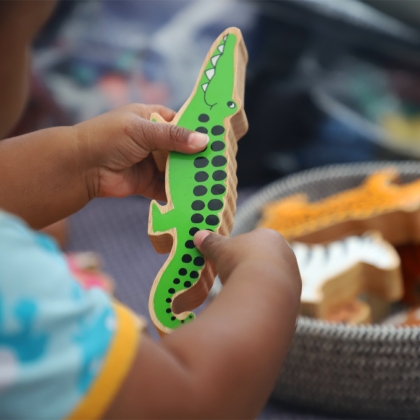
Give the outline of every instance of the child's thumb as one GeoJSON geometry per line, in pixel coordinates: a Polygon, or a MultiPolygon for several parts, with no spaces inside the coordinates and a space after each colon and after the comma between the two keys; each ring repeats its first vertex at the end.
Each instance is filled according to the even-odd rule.
{"type": "Polygon", "coordinates": [[[142,119],[141,122],[141,127],[138,131],[135,141],[144,149],[148,151],[162,150],[169,151],[177,151],[183,153],[196,153],[204,149],[207,145],[209,141],[209,135],[202,133],[188,130],[182,127],[169,124],[154,122],[142,119]]]}
{"type": "Polygon", "coordinates": [[[194,244],[204,256],[217,263],[218,258],[220,255],[220,249],[227,239],[221,235],[215,234],[205,230],[197,232],[194,237],[194,244]]]}

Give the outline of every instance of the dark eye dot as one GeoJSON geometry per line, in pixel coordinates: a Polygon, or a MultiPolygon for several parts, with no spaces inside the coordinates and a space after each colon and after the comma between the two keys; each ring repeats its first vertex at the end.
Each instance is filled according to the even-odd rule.
{"type": "Polygon", "coordinates": [[[211,145],[211,149],[214,151],[222,151],[225,147],[225,143],[221,141],[214,141],[211,145]]]}
{"type": "Polygon", "coordinates": [[[198,132],[206,134],[208,133],[208,129],[204,127],[197,127],[195,131],[198,132]]]}
{"type": "Polygon", "coordinates": [[[185,276],[187,274],[187,270],[185,268],[181,268],[179,271],[179,273],[181,276],[185,276]]]}
{"type": "Polygon", "coordinates": [[[227,159],[223,156],[215,156],[212,160],[212,165],[216,167],[220,167],[225,165],[227,163],[227,159]]]}
{"type": "Polygon", "coordinates": [[[221,170],[218,170],[214,172],[212,176],[215,181],[220,181],[224,180],[227,176],[226,172],[221,170]]]}
{"type": "Polygon", "coordinates": [[[181,323],[184,324],[185,322],[185,320],[181,320],[181,323]]]}
{"type": "Polygon", "coordinates": [[[176,278],[175,278],[173,282],[175,284],[179,284],[180,283],[180,279],[176,278]]]}
{"type": "Polygon", "coordinates": [[[210,225],[211,226],[216,226],[219,222],[219,218],[217,216],[213,215],[208,215],[206,219],[206,224],[210,225]]]}
{"type": "Polygon", "coordinates": [[[234,109],[236,105],[233,101],[229,101],[228,103],[227,101],[227,106],[232,109],[234,109]]]}
{"type": "Polygon", "coordinates": [[[225,128],[223,126],[217,125],[212,128],[211,133],[215,136],[223,134],[225,132],[225,128]]]}
{"type": "Polygon", "coordinates": [[[196,235],[194,234],[199,231],[199,228],[195,227],[194,227],[190,229],[189,232],[190,235],[192,236],[196,235]]]}
{"type": "Polygon", "coordinates": [[[199,121],[204,123],[209,121],[210,117],[206,114],[203,114],[199,115],[198,119],[199,121]]]}
{"type": "Polygon", "coordinates": [[[193,191],[193,194],[196,196],[202,196],[206,194],[207,192],[207,188],[205,186],[199,185],[201,186],[196,186],[193,191]]]}
{"type": "Polygon", "coordinates": [[[193,317],[194,316],[190,315],[189,318],[192,319],[193,317]]]}
{"type": "Polygon", "coordinates": [[[194,260],[194,265],[199,266],[205,265],[204,264],[205,261],[203,257],[196,257],[194,260]]]}
{"type": "Polygon", "coordinates": [[[205,205],[205,203],[204,202],[200,200],[197,200],[193,202],[191,207],[192,207],[193,210],[200,210],[204,209],[205,205]]]}
{"type": "Polygon", "coordinates": [[[172,301],[172,299],[171,298],[167,298],[166,301],[167,303],[171,303],[172,301]]]}
{"type": "Polygon", "coordinates": [[[169,307],[167,310],[166,308],[166,313],[171,313],[172,311],[169,307]]]}
{"type": "Polygon", "coordinates": [[[195,279],[199,277],[199,273],[196,271],[191,271],[190,276],[191,278],[195,279]]]}
{"type": "Polygon", "coordinates": [[[191,221],[194,223],[199,223],[203,222],[204,218],[203,215],[199,214],[195,214],[191,217],[191,221]]]}
{"type": "Polygon", "coordinates": [[[209,177],[209,175],[205,172],[201,171],[196,173],[194,178],[196,182],[202,182],[206,181],[209,177]]]}
{"type": "Polygon", "coordinates": [[[191,249],[195,247],[194,242],[192,240],[188,240],[188,242],[187,240],[185,244],[186,248],[187,248],[191,249]]]}
{"type": "Polygon", "coordinates": [[[184,281],[184,286],[188,288],[189,287],[191,287],[192,283],[190,281],[186,281],[185,283],[184,281]]]}
{"type": "Polygon", "coordinates": [[[212,194],[217,195],[223,194],[224,193],[226,189],[223,185],[219,184],[215,184],[212,188],[211,190],[212,194]]]}
{"type": "Polygon", "coordinates": [[[217,199],[214,199],[209,201],[208,206],[209,210],[215,211],[219,210],[223,207],[223,203],[222,201],[217,199]]]}
{"type": "Polygon", "coordinates": [[[209,163],[208,159],[207,159],[204,157],[197,157],[194,161],[194,166],[197,168],[202,168],[206,167],[209,163]]]}
{"type": "Polygon", "coordinates": [[[188,254],[184,254],[186,255],[183,255],[182,260],[184,263],[188,263],[192,261],[192,257],[188,254]]]}
{"type": "Polygon", "coordinates": [[[175,289],[173,288],[171,288],[167,291],[171,294],[174,294],[175,293],[175,289]]]}
{"type": "Polygon", "coordinates": [[[171,318],[172,321],[176,320],[176,318],[177,317],[173,316],[171,318]]]}

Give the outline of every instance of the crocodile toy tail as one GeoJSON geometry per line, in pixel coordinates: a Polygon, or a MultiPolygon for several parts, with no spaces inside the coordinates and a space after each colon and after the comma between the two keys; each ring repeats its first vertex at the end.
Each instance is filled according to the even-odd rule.
{"type": "MultiPolygon", "coordinates": [[[[173,238],[172,251],[169,257],[160,270],[152,287],[149,299],[149,310],[154,324],[160,333],[169,329],[173,329],[194,319],[195,315],[190,311],[203,303],[212,285],[205,281],[197,281],[203,279],[214,278],[213,266],[205,260],[203,256],[194,245],[193,238],[196,230],[185,231],[181,229],[177,230],[172,227],[176,221],[177,217],[176,211],[162,212],[162,207],[153,203],[151,213],[152,225],[156,223],[165,223],[173,238]]],[[[161,248],[162,253],[167,251],[161,248]]],[[[156,248],[160,247],[155,243],[156,248]]]]}

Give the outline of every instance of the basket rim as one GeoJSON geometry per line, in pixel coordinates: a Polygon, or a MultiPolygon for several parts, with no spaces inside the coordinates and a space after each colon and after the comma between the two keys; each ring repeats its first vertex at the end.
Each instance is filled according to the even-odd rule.
{"type": "MultiPolygon", "coordinates": [[[[411,161],[374,161],[339,164],[332,164],[305,170],[274,181],[250,196],[240,207],[236,216],[232,236],[247,232],[243,227],[248,222],[248,218],[257,216],[261,210],[262,205],[272,200],[288,196],[287,191],[305,184],[309,181],[318,182],[332,177],[347,178],[356,174],[366,176],[371,173],[382,169],[395,167],[401,175],[420,175],[420,162],[409,160],[411,161]]],[[[375,324],[352,325],[344,324],[335,324],[322,320],[318,320],[302,316],[298,316],[296,333],[312,334],[336,338],[343,337],[355,339],[386,340],[399,340],[403,341],[410,340],[420,340],[420,326],[399,326],[375,324]]]]}

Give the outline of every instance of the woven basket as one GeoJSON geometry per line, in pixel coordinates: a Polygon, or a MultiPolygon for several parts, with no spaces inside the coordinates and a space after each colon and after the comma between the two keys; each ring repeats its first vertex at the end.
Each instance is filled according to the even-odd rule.
{"type": "MultiPolygon", "coordinates": [[[[308,408],[367,417],[392,418],[420,418],[420,328],[401,328],[380,325],[352,326],[333,324],[300,316],[294,340],[273,394],[274,398],[308,408]]],[[[233,234],[239,234],[252,230],[258,221],[261,208],[267,202],[299,192],[306,192],[311,200],[317,200],[346,189],[359,185],[368,174],[386,167],[393,166],[399,170],[403,182],[408,182],[420,177],[420,162],[381,162],[330,166],[307,171],[294,175],[271,184],[253,196],[241,207],[236,219],[233,234]]]]}

